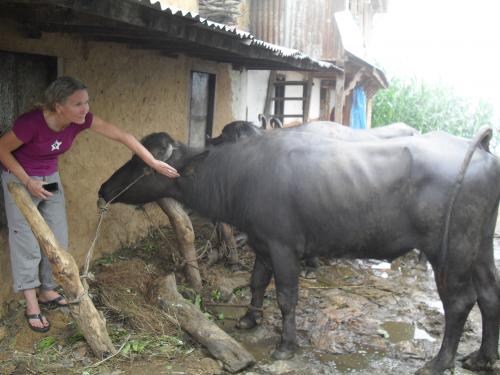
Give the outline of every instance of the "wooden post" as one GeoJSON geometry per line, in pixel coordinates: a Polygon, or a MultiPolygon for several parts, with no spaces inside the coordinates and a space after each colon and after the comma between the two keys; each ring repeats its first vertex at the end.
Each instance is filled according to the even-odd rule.
{"type": "Polygon", "coordinates": [[[334,121],[340,124],[344,123],[343,122],[343,117],[344,97],[345,99],[344,92],[344,83],[345,77],[344,73],[337,73],[336,79],[335,96],[335,102],[334,121]]]}
{"type": "Polygon", "coordinates": [[[305,99],[303,103],[303,123],[305,123],[309,121],[310,106],[313,83],[313,73],[308,71],[307,76],[307,83],[305,87],[306,93],[305,99]]]}
{"type": "Polygon", "coordinates": [[[191,287],[197,292],[201,292],[202,288],[202,283],[198,265],[194,243],[194,232],[191,221],[181,204],[172,198],[163,198],[156,201],[157,203],[169,218],[171,224],[175,231],[179,247],[183,255],[186,262],[185,273],[191,287]]]}
{"type": "Polygon", "coordinates": [[[15,182],[8,182],[8,188],[13,199],[31,227],[32,231],[39,243],[41,249],[50,261],[55,279],[63,289],[68,302],[75,300],[80,302],[69,304],[69,309],[74,320],[75,320],[96,357],[101,358],[116,352],[106,329],[105,321],[96,309],[80,280],[78,267],[73,257],[59,245],[54,235],[41,215],[23,186],[15,182]]]}
{"type": "Polygon", "coordinates": [[[221,329],[214,323],[207,319],[201,311],[191,303],[185,300],[177,290],[175,277],[172,273],[159,279],[155,282],[158,293],[157,300],[159,307],[166,311],[169,315],[175,317],[182,328],[198,342],[206,347],[213,356],[224,364],[224,368],[232,373],[237,372],[255,363],[253,356],[240,344],[221,329]]]}

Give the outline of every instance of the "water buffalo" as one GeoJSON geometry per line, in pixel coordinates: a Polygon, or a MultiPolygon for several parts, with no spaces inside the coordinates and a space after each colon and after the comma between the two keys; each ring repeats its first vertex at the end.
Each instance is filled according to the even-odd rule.
{"type": "MultiPolygon", "coordinates": [[[[487,150],[490,131],[475,137],[474,142],[440,132],[433,132],[421,136],[362,142],[346,142],[309,133],[298,138],[293,132],[277,131],[204,150],[194,150],[174,141],[165,133],[156,133],[144,138],[144,145],[154,154],[177,168],[182,177],[171,179],[149,173],[114,201],[140,205],[167,196],[177,199],[207,217],[232,224],[247,234],[249,243],[256,254],[251,283],[252,297],[250,307],[238,325],[243,328],[255,327],[261,314],[265,289],[274,275],[278,302],[282,315],[281,341],[273,354],[274,358],[282,359],[291,357],[296,349],[295,311],[298,295],[299,259],[312,256],[393,259],[415,248],[423,250],[434,270],[437,287],[445,312],[444,336],[439,353],[417,373],[422,374],[440,374],[452,367],[465,321],[476,301],[482,314],[483,327],[482,342],[479,350],[469,355],[464,363],[469,369],[489,368],[498,358],[500,306],[500,286],[493,258],[493,238],[500,196],[500,161],[487,150]]],[[[99,195],[106,201],[112,200],[125,186],[150,169],[135,156],[101,185],[99,195]]]]}
{"type": "MultiPolygon", "coordinates": [[[[300,132],[295,134],[298,136],[306,134],[310,132],[328,137],[349,141],[362,141],[393,138],[405,136],[412,136],[420,134],[415,128],[403,123],[395,123],[388,125],[374,128],[362,129],[354,129],[335,122],[325,121],[314,121],[285,129],[283,131],[300,132]]],[[[228,124],[222,130],[221,135],[215,138],[207,139],[207,145],[212,145],[216,146],[221,144],[235,142],[247,137],[263,135],[272,120],[277,121],[274,117],[268,118],[260,114],[259,118],[262,126],[258,127],[251,122],[243,121],[235,121],[228,124]]],[[[300,275],[307,278],[316,278],[315,271],[319,265],[319,261],[317,257],[304,258],[304,268],[300,275]]],[[[229,254],[229,264],[236,264],[238,257],[235,249],[231,248],[229,254]]],[[[232,229],[222,222],[218,227],[218,233],[232,233],[232,229]]],[[[425,264],[425,257],[420,253],[420,262],[425,264]]],[[[233,244],[235,243],[234,239],[227,241],[233,244]]],[[[215,261],[215,256],[212,256],[211,262],[215,261]]],[[[278,125],[277,128],[283,127],[278,125]]]]}
{"type": "Polygon", "coordinates": [[[218,137],[211,138],[207,138],[206,143],[209,146],[216,146],[224,143],[228,143],[235,142],[240,139],[247,137],[255,136],[260,135],[264,132],[263,128],[257,126],[251,122],[245,121],[234,121],[224,126],[221,133],[218,137]]]}

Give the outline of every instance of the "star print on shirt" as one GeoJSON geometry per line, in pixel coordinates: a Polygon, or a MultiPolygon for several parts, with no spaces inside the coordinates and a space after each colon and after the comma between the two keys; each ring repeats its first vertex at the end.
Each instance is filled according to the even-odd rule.
{"type": "Polygon", "coordinates": [[[55,140],[55,141],[51,146],[51,151],[58,150],[59,150],[62,143],[61,141],[55,140]]]}

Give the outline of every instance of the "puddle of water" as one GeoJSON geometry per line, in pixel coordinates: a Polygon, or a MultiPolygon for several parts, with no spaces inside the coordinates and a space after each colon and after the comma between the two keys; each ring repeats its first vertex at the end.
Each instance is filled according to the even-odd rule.
{"type": "Polygon", "coordinates": [[[432,342],[436,341],[436,339],[429,335],[425,330],[421,329],[410,323],[393,321],[389,321],[382,324],[383,329],[387,332],[389,336],[387,339],[392,343],[397,343],[402,341],[417,340],[426,340],[432,342]]]}
{"type": "Polygon", "coordinates": [[[273,362],[271,355],[274,350],[279,342],[279,337],[274,337],[255,341],[249,341],[242,338],[240,342],[254,357],[257,363],[261,364],[266,363],[273,362]]]}
{"type": "Polygon", "coordinates": [[[383,329],[389,334],[388,340],[393,343],[410,340],[414,338],[415,331],[415,327],[410,323],[390,321],[382,324],[383,329]]]}
{"type": "Polygon", "coordinates": [[[316,354],[317,359],[322,363],[341,372],[346,372],[356,370],[362,370],[367,369],[370,365],[371,359],[366,352],[359,352],[357,353],[347,354],[343,354],[321,353],[316,354]]]}
{"type": "Polygon", "coordinates": [[[216,317],[220,314],[224,314],[224,319],[217,321],[217,325],[243,345],[254,357],[258,363],[268,363],[271,359],[271,355],[279,341],[279,335],[275,335],[272,337],[268,337],[255,339],[255,329],[248,330],[241,330],[236,328],[236,322],[245,314],[246,310],[245,308],[237,308],[222,306],[211,306],[210,310],[216,317]]]}

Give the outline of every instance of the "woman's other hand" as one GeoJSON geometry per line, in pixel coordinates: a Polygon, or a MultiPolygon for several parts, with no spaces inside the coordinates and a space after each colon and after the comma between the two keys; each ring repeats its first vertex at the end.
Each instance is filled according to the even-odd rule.
{"type": "Polygon", "coordinates": [[[43,188],[43,181],[30,178],[26,181],[25,185],[26,189],[34,196],[38,198],[45,199],[46,199],[50,198],[53,194],[43,188]]]}

